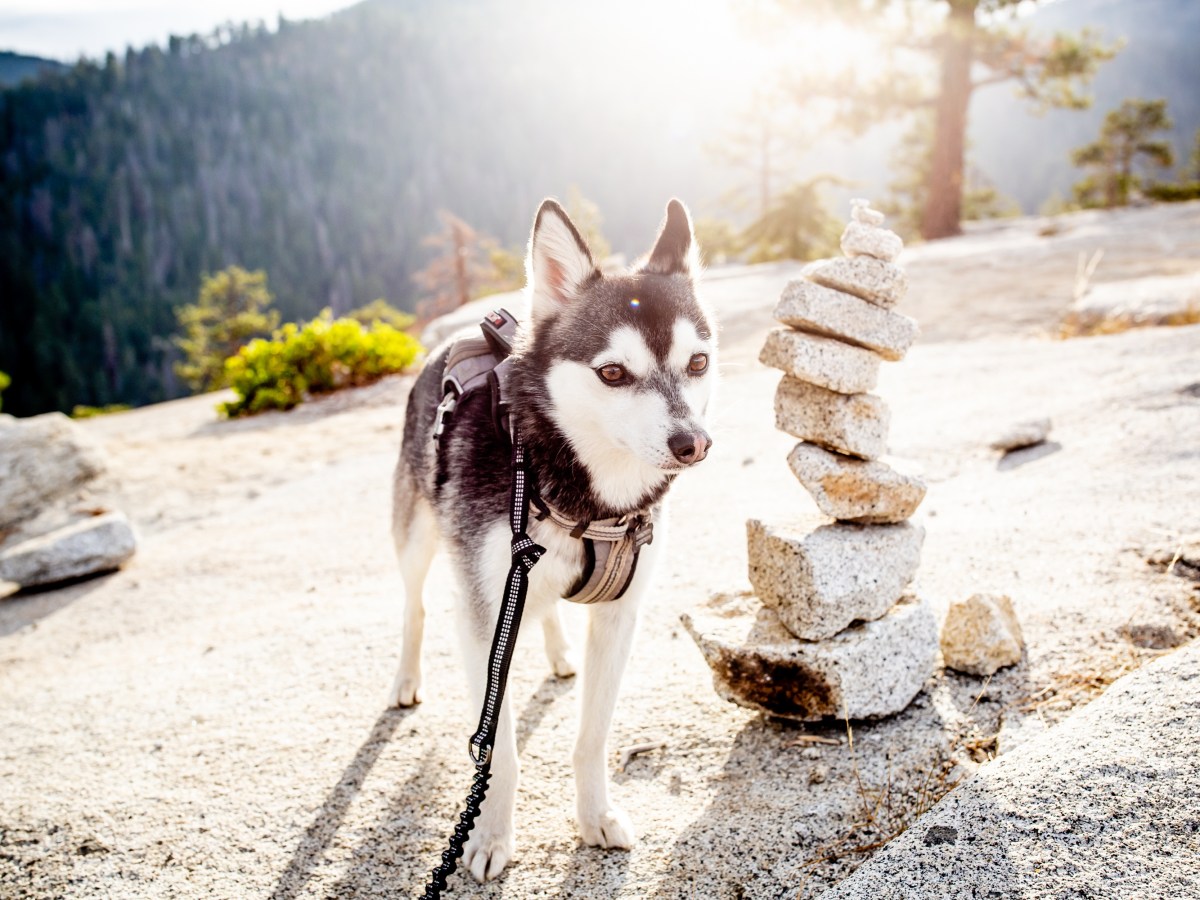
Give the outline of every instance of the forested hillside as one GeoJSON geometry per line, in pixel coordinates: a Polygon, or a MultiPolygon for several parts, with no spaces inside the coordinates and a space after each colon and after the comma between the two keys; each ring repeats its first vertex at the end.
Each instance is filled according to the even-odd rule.
{"type": "MultiPolygon", "coordinates": [[[[172,372],[174,308],[195,299],[201,275],[234,264],[265,271],[284,320],[308,317],[327,305],[338,313],[380,297],[411,310],[416,290],[411,278],[432,252],[421,240],[439,228],[438,210],[449,210],[509,246],[522,244],[537,200],[576,185],[599,206],[613,249],[631,254],[644,250],[669,195],[686,197],[697,213],[735,215],[716,201],[742,174],[718,164],[706,148],[730,136],[747,87],[734,70],[747,62],[708,56],[694,38],[722,24],[630,3],[588,6],[520,0],[368,0],[328,19],[188,38],[79,65],[0,91],[0,368],[13,376],[3,407],[16,415],[86,404],[154,402],[182,392],[172,372]]],[[[1057,0],[1038,15],[1057,15],[1056,27],[1077,28],[1099,9],[1122,34],[1150,28],[1167,43],[1134,57],[1135,33],[1127,51],[1140,73],[1106,81],[1096,115],[1132,93],[1168,97],[1181,130],[1197,127],[1194,26],[1173,30],[1170,22],[1195,23],[1197,6],[1185,0],[1057,0]],[[1146,22],[1135,10],[1155,8],[1146,22]]],[[[1026,138],[1029,115],[1013,103],[973,108],[975,157],[991,179],[1035,208],[1040,199],[1014,187],[1033,183],[1038,194],[1069,187],[1066,153],[1096,130],[1082,115],[1036,139],[1026,138]]],[[[864,139],[830,138],[812,167],[789,173],[799,180],[830,168],[878,197],[890,148],[870,135],[864,139]]]]}
{"type": "Polygon", "coordinates": [[[9,51],[0,51],[0,87],[6,87],[17,84],[25,79],[64,68],[64,64],[39,57],[20,54],[9,51]]]}

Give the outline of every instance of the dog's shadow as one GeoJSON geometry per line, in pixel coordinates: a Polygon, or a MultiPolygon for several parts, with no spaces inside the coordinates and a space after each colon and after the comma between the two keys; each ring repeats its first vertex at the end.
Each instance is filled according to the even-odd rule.
{"type": "MultiPolygon", "coordinates": [[[[316,870],[324,861],[326,854],[346,815],[347,811],[379,758],[402,722],[415,711],[415,707],[401,710],[386,709],[376,721],[368,737],[360,747],[337,783],[331,790],[299,843],[270,896],[270,900],[293,900],[302,893],[316,870]]],[[[430,756],[439,755],[435,752],[422,759],[411,779],[398,791],[401,798],[422,790],[427,771],[439,772],[440,768],[430,756]]]]}
{"type": "MultiPolygon", "coordinates": [[[[455,793],[446,783],[454,776],[445,764],[445,746],[429,745],[408,778],[388,794],[386,811],[368,826],[356,829],[354,847],[337,882],[314,891],[310,883],[329,857],[338,855],[333,842],[359,792],[403,721],[415,710],[384,711],[313,819],[270,896],[271,900],[293,900],[302,895],[317,894],[328,897],[409,896],[419,892],[428,873],[416,861],[436,860],[448,837],[450,818],[431,812],[428,798],[455,793]]],[[[587,896],[596,884],[620,886],[624,882],[629,855],[580,846],[564,851],[572,854],[568,878],[554,891],[559,897],[587,896]]],[[[546,676],[516,719],[517,746],[522,750],[556,701],[572,690],[575,680],[546,676]]],[[[505,879],[478,886],[460,868],[450,881],[457,893],[494,897],[505,895],[505,879]]],[[[465,794],[468,784],[464,780],[461,792],[465,794]]]]}

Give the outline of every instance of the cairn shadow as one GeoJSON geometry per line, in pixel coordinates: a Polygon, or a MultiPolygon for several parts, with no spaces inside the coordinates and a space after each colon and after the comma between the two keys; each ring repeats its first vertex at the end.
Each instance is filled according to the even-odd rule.
{"type": "Polygon", "coordinates": [[[1061,451],[1064,447],[1061,443],[1054,441],[1047,441],[1032,446],[1007,452],[1000,457],[996,467],[998,471],[1009,471],[1037,461],[1061,451]]]}
{"type": "Polygon", "coordinates": [[[722,768],[709,771],[704,782],[684,780],[681,791],[711,789],[710,800],[701,814],[681,830],[665,856],[663,870],[643,895],[661,900],[691,898],[812,898],[836,884],[892,836],[909,827],[921,828],[921,815],[958,782],[951,762],[955,751],[962,753],[964,717],[977,724],[979,734],[994,737],[1001,710],[1028,688],[1023,667],[984,686],[975,678],[935,675],[905,711],[885,719],[850,722],[830,720],[802,725],[761,715],[750,719],[733,737],[722,768]],[[878,819],[878,827],[862,826],[878,819]]]}
{"type": "MultiPolygon", "coordinates": [[[[391,740],[399,726],[416,708],[390,709],[380,715],[368,736],[345,769],[336,785],[332,788],[294,852],[270,896],[271,900],[292,900],[300,894],[322,861],[350,806],[385,748],[391,740]]],[[[418,768],[418,773],[424,772],[430,760],[425,759],[418,768]]]]}

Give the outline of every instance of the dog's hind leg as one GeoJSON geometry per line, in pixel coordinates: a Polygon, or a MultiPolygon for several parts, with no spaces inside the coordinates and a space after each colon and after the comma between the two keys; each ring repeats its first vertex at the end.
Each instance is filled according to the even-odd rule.
{"type": "Polygon", "coordinates": [[[416,494],[415,488],[410,492],[397,485],[393,530],[397,555],[406,593],[404,626],[400,663],[388,700],[389,707],[406,707],[421,702],[421,652],[424,624],[423,586],[437,545],[437,529],[433,511],[425,500],[416,494]]]}
{"type": "Polygon", "coordinates": [[[557,602],[550,603],[542,621],[545,651],[553,672],[557,677],[564,678],[573,676],[578,668],[572,646],[564,632],[557,602]]]}

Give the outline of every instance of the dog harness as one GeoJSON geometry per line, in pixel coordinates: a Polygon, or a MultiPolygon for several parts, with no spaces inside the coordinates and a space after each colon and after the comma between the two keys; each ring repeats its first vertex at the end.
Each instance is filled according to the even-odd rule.
{"type": "MultiPolygon", "coordinates": [[[[653,513],[649,508],[624,515],[592,521],[576,522],[541,499],[532,478],[532,472],[527,472],[527,501],[536,511],[534,519],[554,525],[583,542],[585,562],[581,575],[564,599],[577,603],[588,604],[615,600],[623,596],[635,573],[640,549],[653,540],[653,513]]],[[[489,393],[492,420],[497,432],[513,438],[511,376],[513,340],[519,323],[507,310],[500,309],[489,314],[480,323],[482,335],[460,338],[451,345],[442,378],[443,398],[437,409],[432,435],[440,450],[448,419],[467,396],[486,389],[489,393]]]]}

